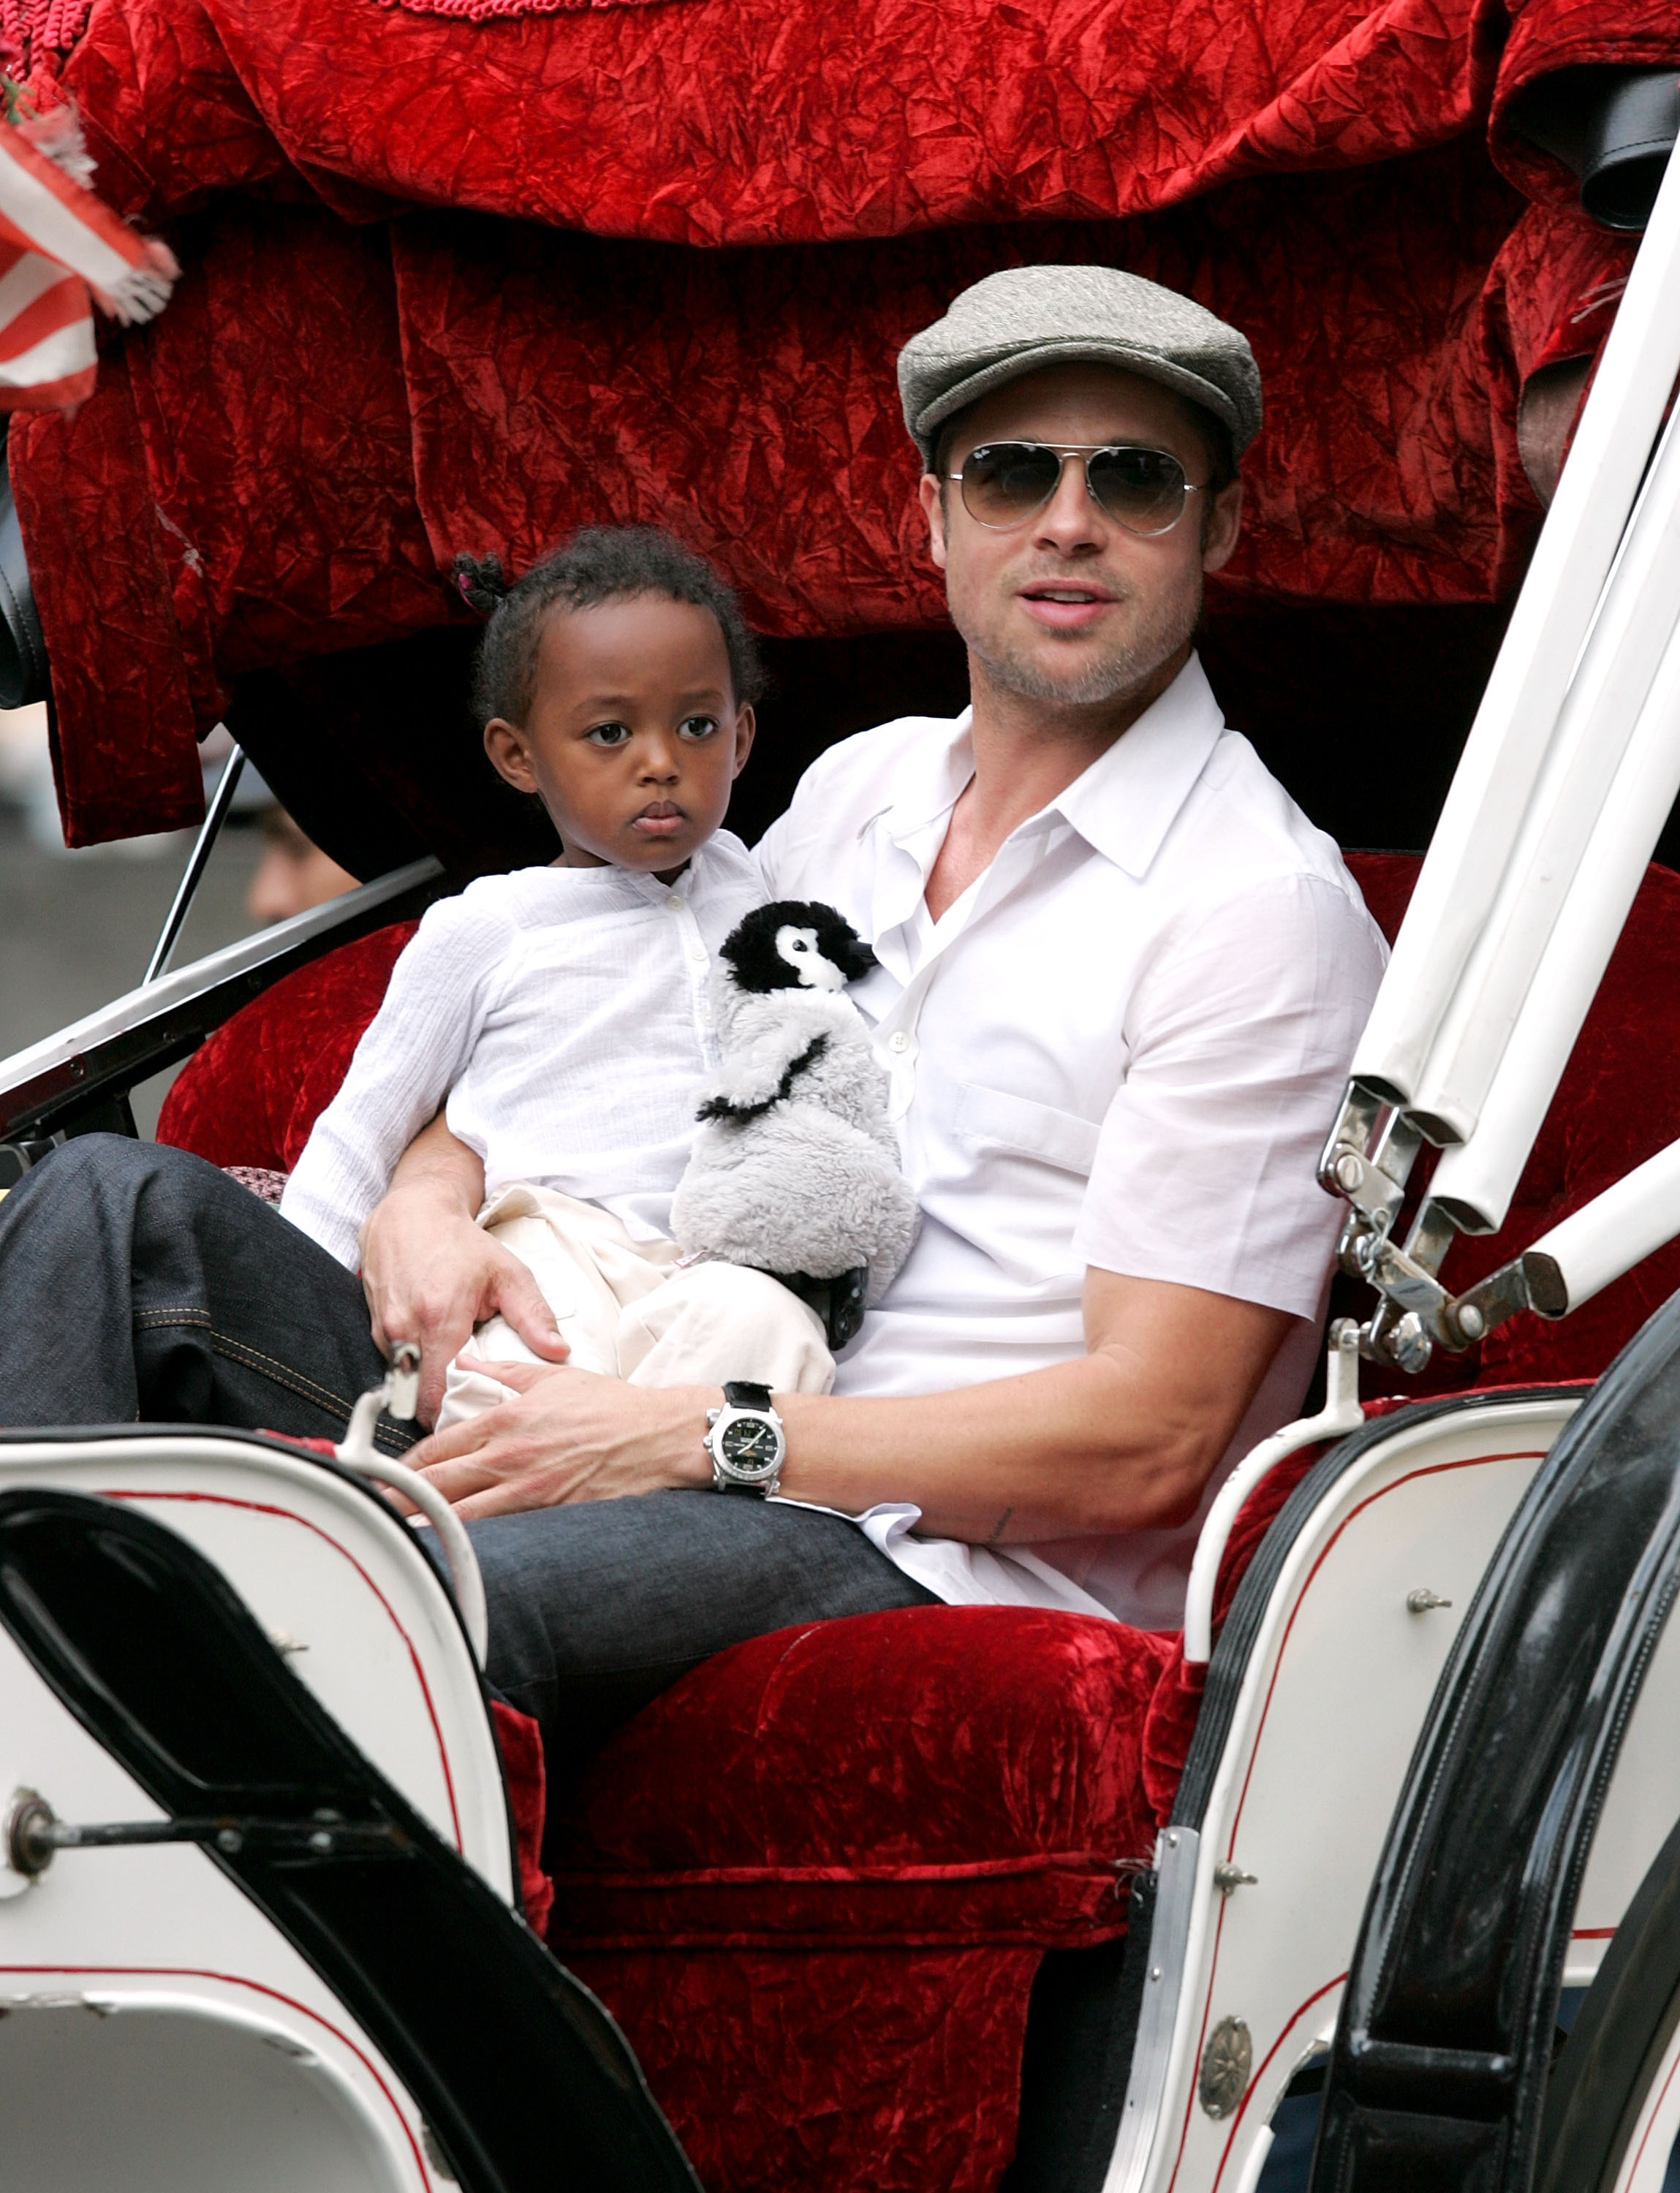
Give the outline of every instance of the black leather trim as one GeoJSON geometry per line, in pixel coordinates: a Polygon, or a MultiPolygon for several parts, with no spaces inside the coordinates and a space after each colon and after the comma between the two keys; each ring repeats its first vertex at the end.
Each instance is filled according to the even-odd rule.
{"type": "Polygon", "coordinates": [[[1671,1832],[1637,1890],[1582,2004],[1548,2082],[1534,2193],[1592,2193],[1620,2161],[1640,2089],[1649,2078],[1651,2044],[1673,2029],[1680,2006],[1680,1824],[1671,1832]]]}
{"type": "Polygon", "coordinates": [[[1680,1296],[1649,1320],[1560,1436],[1505,1532],[1459,1629],[1396,1809],[1353,1958],[1332,2060],[1313,2181],[1316,2193],[1363,2193],[1414,2184],[1448,2193],[1526,2193],[1534,2162],[1567,1946],[1581,1877],[1629,1715],[1680,1582],[1680,1296]]]}

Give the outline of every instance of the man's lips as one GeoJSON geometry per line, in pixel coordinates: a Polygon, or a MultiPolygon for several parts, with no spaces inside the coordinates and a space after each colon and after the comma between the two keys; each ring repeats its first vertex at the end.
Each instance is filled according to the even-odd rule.
{"type": "Polygon", "coordinates": [[[1043,626],[1056,631],[1079,631],[1094,623],[1116,604],[1116,597],[1103,587],[1073,581],[1038,581],[1020,588],[1018,597],[1030,618],[1043,626]]]}
{"type": "Polygon", "coordinates": [[[679,833],[687,820],[685,811],[674,804],[668,801],[651,803],[631,821],[632,829],[647,838],[670,838],[679,833]]]}

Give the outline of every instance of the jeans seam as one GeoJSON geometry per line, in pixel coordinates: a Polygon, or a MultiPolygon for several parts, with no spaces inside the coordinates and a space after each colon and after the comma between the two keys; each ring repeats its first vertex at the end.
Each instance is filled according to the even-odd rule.
{"type": "MultiPolygon", "coordinates": [[[[214,1349],[316,1405],[341,1414],[347,1423],[354,1406],[272,1357],[211,1328],[211,1340],[214,1349]]],[[[400,1454],[415,1442],[376,1423],[373,1437],[400,1454]]]]}

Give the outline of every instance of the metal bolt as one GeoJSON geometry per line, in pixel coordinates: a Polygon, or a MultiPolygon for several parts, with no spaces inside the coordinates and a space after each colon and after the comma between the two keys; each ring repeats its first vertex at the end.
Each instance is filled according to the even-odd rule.
{"type": "Polygon", "coordinates": [[[1227,2016],[1214,2027],[1203,2053],[1198,2079],[1198,2097],[1205,2114],[1217,2121],[1232,2115],[1247,2090],[1253,2065],[1253,2038],[1244,2019],[1227,2016]]]}
{"type": "Polygon", "coordinates": [[[1363,1162],[1354,1151],[1345,1150],[1337,1158],[1333,1169],[1333,1177],[1343,1192],[1350,1196],[1356,1194],[1362,1183],[1364,1171],[1363,1162]]]}
{"type": "Polygon", "coordinates": [[[1409,1612],[1417,1614],[1436,1609],[1451,1608],[1453,1603],[1451,1600],[1439,1595],[1428,1588],[1421,1587],[1413,1589],[1407,1594],[1406,1605],[1409,1612]]]}
{"type": "Polygon", "coordinates": [[[1244,1869],[1232,1861],[1222,1859],[1213,1868],[1213,1880],[1215,1888],[1221,1895],[1228,1897],[1239,1885],[1258,1885],[1258,1877],[1244,1869]]]}
{"type": "Polygon", "coordinates": [[[322,1855],[330,1854],[334,1848],[334,1839],[330,1833],[324,1829],[312,1833],[308,1839],[309,1848],[322,1855]]]}
{"type": "Polygon", "coordinates": [[[231,1855],[237,1854],[243,1849],[244,1835],[236,1829],[228,1826],[218,1831],[215,1838],[217,1847],[225,1854],[231,1855]]]}
{"type": "Polygon", "coordinates": [[[1389,1347],[1392,1359],[1400,1368],[1412,1375],[1421,1372],[1427,1365],[1432,1354],[1432,1343],[1417,1312],[1408,1310],[1395,1325],[1390,1336],[1389,1347]]]}
{"type": "Polygon", "coordinates": [[[52,1832],[57,1820],[50,1805],[34,1789],[21,1788],[16,1790],[5,1822],[5,1858],[13,1870],[32,1880],[37,1878],[51,1864],[57,1846],[52,1832]]]}
{"type": "Polygon", "coordinates": [[[1473,1303],[1465,1302],[1457,1307],[1455,1319],[1459,1332],[1465,1340],[1473,1341],[1479,1339],[1486,1331],[1486,1319],[1481,1308],[1473,1303]]]}

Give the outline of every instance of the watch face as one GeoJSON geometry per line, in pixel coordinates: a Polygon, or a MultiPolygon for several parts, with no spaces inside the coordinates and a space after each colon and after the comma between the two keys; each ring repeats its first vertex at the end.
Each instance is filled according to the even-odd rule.
{"type": "Polygon", "coordinates": [[[782,1454],[782,1440],[775,1425],[761,1417],[745,1415],[732,1418],[723,1429],[720,1440],[722,1457],[733,1469],[743,1472],[768,1476],[775,1469],[782,1454]]]}

